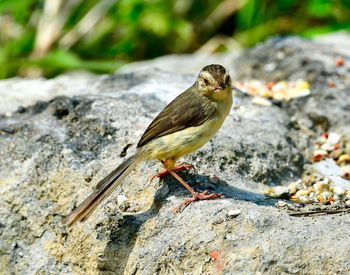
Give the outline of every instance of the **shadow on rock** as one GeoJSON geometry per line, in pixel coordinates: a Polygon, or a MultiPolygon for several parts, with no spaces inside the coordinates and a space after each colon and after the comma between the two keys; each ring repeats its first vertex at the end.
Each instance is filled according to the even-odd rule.
{"type": "Polygon", "coordinates": [[[150,214],[144,213],[131,216],[124,216],[120,222],[118,223],[118,227],[113,227],[110,231],[109,239],[106,246],[102,256],[99,258],[98,267],[100,274],[122,274],[125,268],[130,254],[133,250],[135,244],[136,238],[138,232],[140,227],[146,219],[150,218],[150,214]]]}
{"type": "MultiPolygon", "coordinates": [[[[129,257],[133,250],[141,227],[148,220],[158,215],[159,210],[163,207],[174,207],[174,203],[167,203],[169,196],[183,197],[184,199],[190,197],[188,191],[172,177],[168,176],[160,181],[164,184],[157,191],[154,197],[153,203],[149,210],[141,213],[125,215],[118,221],[118,225],[110,229],[109,238],[107,245],[97,267],[101,274],[123,274],[128,263],[129,257]]],[[[260,194],[244,190],[234,187],[223,181],[216,184],[211,183],[208,176],[189,173],[180,173],[182,178],[190,184],[196,191],[200,192],[207,190],[211,193],[219,193],[223,194],[225,198],[250,202],[259,205],[274,205],[277,201],[260,194]]],[[[190,206],[183,210],[189,212],[190,206]]],[[[109,220],[106,224],[111,224],[109,220]]]]}
{"type": "Polygon", "coordinates": [[[265,195],[238,188],[233,186],[222,180],[215,184],[211,182],[208,176],[193,174],[188,174],[183,178],[197,191],[203,191],[207,190],[212,193],[219,193],[224,195],[224,198],[228,198],[250,202],[254,203],[258,205],[273,206],[277,200],[265,196],[265,195]]]}

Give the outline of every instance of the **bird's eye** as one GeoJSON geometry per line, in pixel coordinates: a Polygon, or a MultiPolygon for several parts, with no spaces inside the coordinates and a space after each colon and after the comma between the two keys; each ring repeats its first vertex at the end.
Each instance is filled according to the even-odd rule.
{"type": "Polygon", "coordinates": [[[207,86],[209,83],[209,81],[205,78],[204,77],[204,82],[207,86]]]}

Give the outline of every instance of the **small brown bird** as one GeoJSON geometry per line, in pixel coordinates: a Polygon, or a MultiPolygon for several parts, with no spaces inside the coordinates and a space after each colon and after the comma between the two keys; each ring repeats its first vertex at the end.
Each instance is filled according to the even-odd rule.
{"type": "Polygon", "coordinates": [[[177,97],[161,111],[148,127],[142,136],[137,146],[137,152],[126,160],[97,184],[95,191],[87,198],[68,216],[62,222],[69,226],[78,221],[85,221],[93,212],[96,208],[125,178],[128,174],[132,172],[141,161],[156,160],[160,160],[168,173],[175,177],[192,194],[192,198],[186,200],[185,205],[197,200],[203,200],[219,198],[222,195],[216,194],[210,194],[206,191],[202,193],[195,192],[186,182],[177,175],[175,171],[182,170],[188,166],[180,165],[175,166],[177,159],[198,149],[208,142],[220,128],[230,111],[232,104],[232,94],[231,79],[224,66],[213,64],[203,68],[194,84],[188,89],[177,97]]]}

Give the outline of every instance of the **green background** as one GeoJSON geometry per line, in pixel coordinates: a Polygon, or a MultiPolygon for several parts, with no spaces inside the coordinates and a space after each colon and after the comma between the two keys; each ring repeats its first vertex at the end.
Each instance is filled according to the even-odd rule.
{"type": "Polygon", "coordinates": [[[100,73],[109,73],[118,69],[121,65],[137,60],[148,59],[171,53],[216,52],[231,50],[238,46],[249,47],[273,35],[284,35],[295,34],[307,37],[330,32],[350,29],[350,0],[312,0],[300,1],[288,0],[268,1],[248,0],[244,1],[186,0],[173,1],[161,0],[65,0],[50,0],[46,1],[30,0],[0,0],[0,79],[14,76],[37,77],[41,76],[52,77],[63,72],[82,69],[100,73]]]}

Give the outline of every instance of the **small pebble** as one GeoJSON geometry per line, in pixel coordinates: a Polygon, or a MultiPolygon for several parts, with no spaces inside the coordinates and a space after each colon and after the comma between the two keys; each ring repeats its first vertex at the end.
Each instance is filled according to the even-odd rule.
{"type": "Polygon", "coordinates": [[[300,202],[305,203],[310,203],[313,201],[309,200],[311,199],[306,196],[300,196],[299,199],[300,202]]]}
{"type": "Polygon", "coordinates": [[[334,145],[338,143],[341,137],[340,135],[334,132],[330,132],[332,133],[329,133],[327,141],[327,143],[334,145]]]}
{"type": "Polygon", "coordinates": [[[262,97],[256,96],[257,97],[253,97],[252,102],[254,104],[262,106],[266,106],[267,107],[272,105],[271,101],[270,101],[267,99],[262,97]]]}
{"type": "Polygon", "coordinates": [[[227,214],[229,218],[230,217],[234,217],[233,218],[237,217],[241,214],[241,210],[237,209],[232,209],[230,210],[229,210],[227,214]]]}
{"type": "Polygon", "coordinates": [[[264,66],[265,71],[270,72],[274,71],[276,68],[276,64],[274,63],[269,63],[264,66]]]}
{"type": "Polygon", "coordinates": [[[287,206],[287,203],[284,201],[279,201],[274,205],[279,208],[283,208],[283,207],[287,206]]]}
{"type": "Polygon", "coordinates": [[[288,186],[289,192],[290,194],[294,194],[298,191],[297,184],[296,183],[292,183],[288,186]]]}

